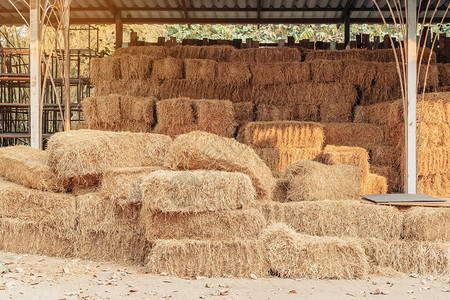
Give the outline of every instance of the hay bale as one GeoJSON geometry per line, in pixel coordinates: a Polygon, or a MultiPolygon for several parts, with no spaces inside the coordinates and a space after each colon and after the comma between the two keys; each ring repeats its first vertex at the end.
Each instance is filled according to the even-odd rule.
{"type": "Polygon", "coordinates": [[[76,131],[56,133],[50,138],[47,149],[48,155],[48,164],[53,172],[60,178],[64,179],[83,178],[87,176],[98,176],[104,173],[108,168],[121,167],[162,166],[164,156],[171,144],[171,138],[167,136],[146,133],[112,132],[88,130],[78,130],[76,131]]]}
{"type": "Polygon", "coordinates": [[[193,103],[194,113],[195,111],[197,129],[222,136],[229,137],[233,137],[236,130],[235,114],[232,102],[227,100],[207,100],[204,99],[200,100],[194,100],[193,103]]]}
{"type": "Polygon", "coordinates": [[[257,104],[268,104],[278,106],[287,105],[291,105],[296,104],[292,100],[291,89],[288,85],[282,84],[276,85],[253,85],[252,88],[250,97],[251,101],[257,104]]]}
{"type": "Polygon", "coordinates": [[[321,125],[317,123],[308,122],[286,121],[279,122],[252,122],[246,125],[239,138],[247,144],[261,148],[276,148],[281,150],[287,147],[294,148],[314,148],[321,149],[323,144],[323,129],[321,125]]]}
{"type": "Polygon", "coordinates": [[[91,67],[90,72],[91,83],[95,86],[104,82],[115,80],[119,80],[121,77],[121,73],[120,58],[116,57],[104,57],[102,58],[93,58],[91,67]]]}
{"type": "Polygon", "coordinates": [[[179,79],[183,79],[183,60],[169,57],[162,59],[156,60],[153,62],[152,77],[158,80],[179,79]]]}
{"type": "Polygon", "coordinates": [[[349,146],[366,148],[371,145],[376,145],[383,144],[384,140],[384,133],[381,127],[375,125],[360,123],[324,123],[323,126],[325,138],[325,145],[349,146]]]}
{"type": "Polygon", "coordinates": [[[332,122],[350,122],[352,118],[353,103],[324,103],[320,105],[320,112],[321,122],[331,123],[332,122]]]}
{"type": "Polygon", "coordinates": [[[370,172],[381,176],[386,178],[387,182],[388,190],[389,193],[394,192],[401,191],[401,181],[400,174],[398,170],[389,165],[385,166],[379,166],[371,165],[370,168],[370,172]]]}
{"type": "Polygon", "coordinates": [[[159,133],[169,135],[173,137],[177,135],[189,132],[195,130],[196,127],[194,113],[194,109],[192,104],[192,100],[185,98],[179,98],[175,99],[170,99],[158,101],[156,104],[156,113],[158,121],[154,130],[155,133],[159,133]]]}
{"type": "Polygon", "coordinates": [[[382,194],[386,194],[388,190],[387,179],[383,176],[371,173],[368,173],[366,179],[361,182],[361,195],[382,194]]]}
{"type": "Polygon", "coordinates": [[[292,84],[289,88],[288,104],[309,104],[320,105],[324,103],[351,103],[352,105],[356,104],[357,98],[358,96],[356,88],[351,84],[347,83],[332,82],[326,83],[307,83],[292,84]]]}
{"type": "Polygon", "coordinates": [[[418,176],[418,184],[417,182],[418,189],[417,193],[426,194],[437,197],[449,197],[450,185],[450,173],[445,173],[443,174],[439,174],[423,176],[418,176]]]}
{"type": "Polygon", "coordinates": [[[356,123],[369,123],[369,114],[367,108],[367,106],[356,106],[354,107],[353,116],[353,122],[356,123]]]}
{"type": "Polygon", "coordinates": [[[121,121],[128,120],[145,123],[148,126],[152,126],[155,122],[154,113],[156,98],[152,97],[146,97],[124,96],[120,96],[120,111],[121,121]]]}
{"type": "Polygon", "coordinates": [[[267,219],[267,223],[274,222],[280,222],[285,223],[299,233],[314,236],[327,236],[361,238],[376,238],[386,240],[397,240],[402,236],[404,215],[397,208],[389,206],[375,205],[358,201],[349,201],[331,200],[329,201],[309,202],[311,201],[280,203],[258,203],[256,208],[263,212],[267,219]]]}
{"type": "Polygon", "coordinates": [[[0,148],[0,177],[4,177],[8,180],[27,187],[40,190],[59,192],[64,190],[64,182],[57,179],[47,164],[47,153],[43,151],[26,146],[19,145],[8,147],[0,148]]]}
{"type": "Polygon", "coordinates": [[[141,186],[143,207],[143,212],[150,214],[154,212],[165,212],[195,213],[199,212],[241,209],[248,206],[251,201],[255,200],[256,196],[256,192],[248,175],[241,173],[233,172],[199,170],[195,171],[164,171],[160,170],[152,173],[144,178],[141,186]]]}
{"type": "Polygon", "coordinates": [[[280,84],[285,83],[285,78],[283,73],[281,64],[271,63],[267,63],[265,64],[250,64],[250,71],[252,75],[251,83],[255,85],[261,85],[280,84]]]}
{"type": "Polygon", "coordinates": [[[85,129],[100,130],[105,131],[128,132],[136,133],[151,132],[151,127],[149,124],[139,121],[131,121],[125,119],[117,123],[112,124],[104,123],[96,123],[88,125],[85,129]]]}
{"type": "Polygon", "coordinates": [[[297,107],[297,119],[298,121],[319,122],[320,120],[320,112],[319,107],[318,105],[310,104],[298,104],[297,107]]]}
{"type": "Polygon", "coordinates": [[[1,217],[16,218],[26,221],[31,221],[44,226],[48,226],[60,229],[62,231],[74,228],[76,223],[75,217],[75,199],[72,195],[61,193],[45,192],[28,188],[5,180],[0,177],[0,213],[1,217]]]}
{"type": "Polygon", "coordinates": [[[339,60],[316,60],[309,62],[312,76],[312,81],[317,83],[334,82],[341,78],[343,71],[343,62],[339,60]]]}
{"type": "Polygon", "coordinates": [[[232,91],[231,87],[227,87],[213,83],[201,81],[177,80],[166,80],[161,86],[161,91],[160,95],[161,99],[185,98],[196,99],[223,99],[227,100],[231,99],[232,91]]]}
{"type": "Polygon", "coordinates": [[[43,255],[61,257],[74,257],[74,246],[73,233],[71,230],[63,231],[59,228],[50,227],[36,221],[24,220],[17,218],[2,217],[0,220],[0,250],[18,253],[43,255]]]}
{"type": "Polygon", "coordinates": [[[446,173],[445,169],[446,170],[450,170],[450,164],[449,160],[450,156],[450,149],[446,147],[438,147],[434,148],[427,148],[419,150],[419,156],[417,164],[418,164],[418,175],[431,175],[435,174],[446,173]]]}
{"type": "Polygon", "coordinates": [[[151,273],[158,274],[163,272],[175,276],[187,276],[194,277],[198,276],[219,277],[246,277],[253,274],[259,277],[268,276],[268,267],[263,243],[258,240],[232,241],[219,241],[173,240],[157,240],[154,245],[151,252],[149,265],[151,273]]]}
{"type": "Polygon", "coordinates": [[[361,173],[357,167],[346,165],[325,165],[317,162],[305,160],[301,160],[287,167],[285,173],[285,177],[289,179],[289,184],[290,188],[287,194],[287,201],[313,201],[330,199],[335,200],[340,200],[359,199],[361,173]]]}
{"type": "Polygon", "coordinates": [[[435,241],[450,242],[450,211],[445,208],[416,207],[414,208],[410,208],[404,212],[404,224],[403,237],[406,239],[421,241],[435,241]]]}
{"type": "Polygon", "coordinates": [[[306,82],[310,82],[311,80],[311,73],[310,66],[308,63],[300,62],[293,62],[289,63],[281,64],[282,72],[284,74],[285,82],[291,84],[301,83],[306,82]]]}
{"type": "Polygon", "coordinates": [[[398,160],[398,159],[395,147],[387,145],[372,145],[368,147],[368,150],[370,158],[370,163],[374,165],[384,166],[385,165],[389,165],[393,166],[397,164],[398,160]]]}
{"type": "Polygon", "coordinates": [[[149,56],[154,59],[159,59],[167,57],[169,54],[169,48],[162,46],[132,46],[124,48],[119,48],[115,50],[114,55],[115,56],[131,55],[134,56],[142,55],[149,56]]]}
{"type": "Polygon", "coordinates": [[[151,73],[153,60],[152,56],[141,55],[135,56],[137,55],[120,55],[121,78],[124,80],[129,80],[149,78],[151,73]]]}
{"type": "Polygon", "coordinates": [[[178,136],[167,153],[165,160],[165,166],[171,169],[188,170],[204,169],[234,172],[240,172],[249,175],[256,190],[259,199],[270,198],[271,193],[274,185],[274,180],[270,172],[270,170],[251,148],[234,140],[203,132],[197,131],[178,136]]]}
{"type": "Polygon", "coordinates": [[[352,240],[345,240],[334,237],[315,237],[298,234],[284,223],[277,223],[268,227],[263,233],[261,237],[265,244],[271,272],[281,277],[294,278],[327,279],[347,279],[366,278],[368,271],[368,265],[366,261],[364,251],[360,244],[352,240]]]}
{"type": "Polygon", "coordinates": [[[438,73],[440,84],[440,85],[445,86],[450,86],[450,64],[446,64],[440,63],[441,64],[437,64],[438,69],[438,73]]]}
{"type": "Polygon", "coordinates": [[[288,166],[299,160],[312,160],[318,156],[321,152],[321,150],[316,148],[303,148],[283,147],[282,149],[274,148],[255,148],[255,151],[273,172],[284,172],[287,166],[288,166]]]}
{"type": "Polygon", "coordinates": [[[288,180],[284,178],[278,178],[273,192],[272,199],[270,200],[277,202],[286,202],[286,198],[287,192],[289,188],[289,180],[288,180]]]}
{"type": "Polygon", "coordinates": [[[234,50],[231,54],[230,61],[235,62],[258,63],[271,63],[294,62],[301,62],[301,53],[295,48],[282,47],[284,48],[258,48],[246,49],[234,50]]]}
{"type": "Polygon", "coordinates": [[[206,60],[204,59],[219,61],[229,61],[230,55],[236,49],[232,46],[227,45],[209,46],[190,46],[184,45],[182,46],[177,46],[169,47],[168,50],[170,56],[182,59],[199,59],[206,60]]]}
{"type": "Polygon", "coordinates": [[[217,68],[217,78],[224,84],[235,86],[240,86],[248,84],[251,78],[251,75],[248,64],[242,63],[234,63],[236,62],[227,63],[221,62],[223,63],[218,63],[217,68]]]}
{"type": "Polygon", "coordinates": [[[376,74],[376,70],[375,63],[371,62],[367,62],[352,60],[342,60],[343,66],[343,73],[339,77],[346,82],[350,83],[358,87],[363,90],[365,89],[369,89],[375,79],[376,74]]]}
{"type": "Polygon", "coordinates": [[[278,121],[282,120],[281,112],[279,106],[263,104],[259,104],[257,105],[256,106],[256,121],[263,121],[267,122],[268,121],[278,121]]]}
{"type": "Polygon", "coordinates": [[[141,201],[142,197],[140,186],[144,178],[155,171],[163,169],[163,167],[136,167],[134,168],[110,168],[105,171],[102,178],[100,192],[102,196],[120,205],[126,205],[130,203],[137,203],[141,201]]]}
{"type": "Polygon", "coordinates": [[[255,107],[253,103],[251,102],[241,102],[239,103],[233,103],[233,107],[235,114],[235,121],[241,126],[253,121],[254,121],[255,115],[254,109],[255,107]]]}
{"type": "Polygon", "coordinates": [[[227,210],[210,212],[192,213],[162,213],[160,212],[152,213],[147,210],[142,210],[141,222],[146,230],[145,236],[147,240],[152,241],[159,239],[185,239],[232,240],[248,239],[257,238],[267,224],[262,214],[258,211],[254,209],[240,209],[238,210],[227,210]]]}
{"type": "Polygon", "coordinates": [[[360,242],[365,250],[366,255],[371,266],[372,273],[376,273],[381,268],[390,268],[396,271],[408,274],[414,273],[424,276],[428,275],[439,276],[448,276],[450,273],[450,257],[449,244],[436,242],[408,241],[392,241],[388,242],[377,239],[362,239],[360,242]]]}
{"type": "Polygon", "coordinates": [[[199,59],[185,59],[184,62],[185,72],[185,76],[186,80],[193,80],[212,81],[216,81],[217,62],[213,60],[199,59]]]}

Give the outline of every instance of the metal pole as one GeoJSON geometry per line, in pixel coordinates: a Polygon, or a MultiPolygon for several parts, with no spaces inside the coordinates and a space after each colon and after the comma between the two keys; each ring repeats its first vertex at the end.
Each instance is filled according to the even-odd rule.
{"type": "Polygon", "coordinates": [[[64,119],[65,120],[64,129],[66,131],[70,131],[71,127],[71,109],[70,102],[71,104],[70,93],[70,38],[69,34],[70,20],[70,5],[69,0],[64,0],[64,31],[63,29],[64,36],[64,104],[65,102],[64,119]]]}
{"type": "Polygon", "coordinates": [[[347,13],[344,18],[344,43],[346,47],[349,44],[350,40],[350,17],[349,13],[347,13]]]}
{"type": "Polygon", "coordinates": [[[40,43],[41,35],[40,12],[40,0],[30,0],[30,79],[30,144],[32,148],[42,149],[42,112],[40,100],[41,98],[41,62],[40,43]]]}
{"type": "Polygon", "coordinates": [[[406,144],[406,153],[405,157],[406,161],[406,169],[405,171],[407,175],[406,188],[408,194],[417,194],[417,171],[416,126],[416,98],[417,94],[416,85],[416,75],[417,61],[416,54],[417,40],[416,36],[417,32],[416,17],[416,13],[417,0],[407,0],[407,41],[406,45],[407,53],[407,128],[407,135],[405,140],[406,144]]]}

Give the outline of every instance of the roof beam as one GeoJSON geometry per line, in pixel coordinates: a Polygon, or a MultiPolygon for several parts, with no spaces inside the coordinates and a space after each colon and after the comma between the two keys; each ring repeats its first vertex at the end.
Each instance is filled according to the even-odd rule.
{"type": "Polygon", "coordinates": [[[102,0],[102,1],[106,7],[107,9],[111,14],[114,18],[115,18],[117,10],[117,8],[112,4],[111,0],[102,0]]]}
{"type": "Polygon", "coordinates": [[[183,12],[184,12],[184,16],[186,20],[186,24],[187,22],[189,25],[189,20],[188,22],[189,16],[188,11],[187,9],[186,2],[185,0],[181,0],[183,12]]]}
{"type": "MultiPolygon", "coordinates": [[[[260,20],[261,18],[261,12],[262,4],[262,0],[258,0],[257,11],[257,19],[260,20]]],[[[258,21],[257,27],[258,25],[258,30],[260,25],[260,24],[258,21]]]]}
{"type": "Polygon", "coordinates": [[[351,4],[353,3],[353,0],[347,0],[345,5],[342,11],[341,18],[343,21],[345,18],[345,17],[350,11],[351,4]]]}

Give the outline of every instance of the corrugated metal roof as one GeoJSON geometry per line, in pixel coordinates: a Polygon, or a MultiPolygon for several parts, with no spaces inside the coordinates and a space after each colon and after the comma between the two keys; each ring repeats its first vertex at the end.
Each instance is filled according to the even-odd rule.
{"type": "MultiPolygon", "coordinates": [[[[109,24],[115,22],[115,15],[119,14],[122,18],[124,23],[143,23],[150,24],[173,23],[190,24],[201,23],[262,23],[290,23],[294,24],[307,23],[342,23],[345,9],[347,8],[352,23],[381,23],[380,15],[372,0],[71,0],[71,24],[109,24]]],[[[13,25],[24,24],[23,20],[9,0],[0,0],[0,24],[13,25]]],[[[450,5],[450,0],[430,0],[430,8],[439,5],[440,11],[435,16],[435,21],[440,21],[446,8],[450,5]]],[[[22,13],[26,20],[29,16],[28,5],[22,0],[11,0],[22,13]]],[[[376,1],[380,6],[386,19],[390,17],[389,8],[386,0],[376,1]]],[[[426,17],[431,16],[434,11],[430,10],[426,17]]],[[[419,16],[424,17],[425,12],[423,10],[419,16]]],[[[393,5],[393,0],[387,0],[393,5]]]]}

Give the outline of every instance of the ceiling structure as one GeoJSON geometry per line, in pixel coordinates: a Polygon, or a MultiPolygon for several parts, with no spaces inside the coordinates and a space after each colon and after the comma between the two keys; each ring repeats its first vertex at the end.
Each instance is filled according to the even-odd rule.
{"type": "MultiPolygon", "coordinates": [[[[114,24],[118,18],[125,24],[338,24],[343,23],[345,17],[350,16],[350,23],[382,23],[383,21],[378,10],[372,0],[71,0],[70,24],[114,24]]],[[[24,25],[29,18],[29,11],[28,0],[0,0],[0,25],[24,25]]],[[[450,0],[430,0],[430,5],[427,12],[425,1],[417,0],[417,7],[420,12],[420,21],[425,17],[429,20],[437,6],[438,10],[434,17],[433,22],[440,22],[450,4],[450,0]]],[[[387,22],[392,22],[390,10],[386,0],[377,1],[387,22]]],[[[394,0],[389,0],[394,11],[395,9],[394,0]]],[[[450,18],[445,18],[444,23],[450,22],[450,18]]]]}

